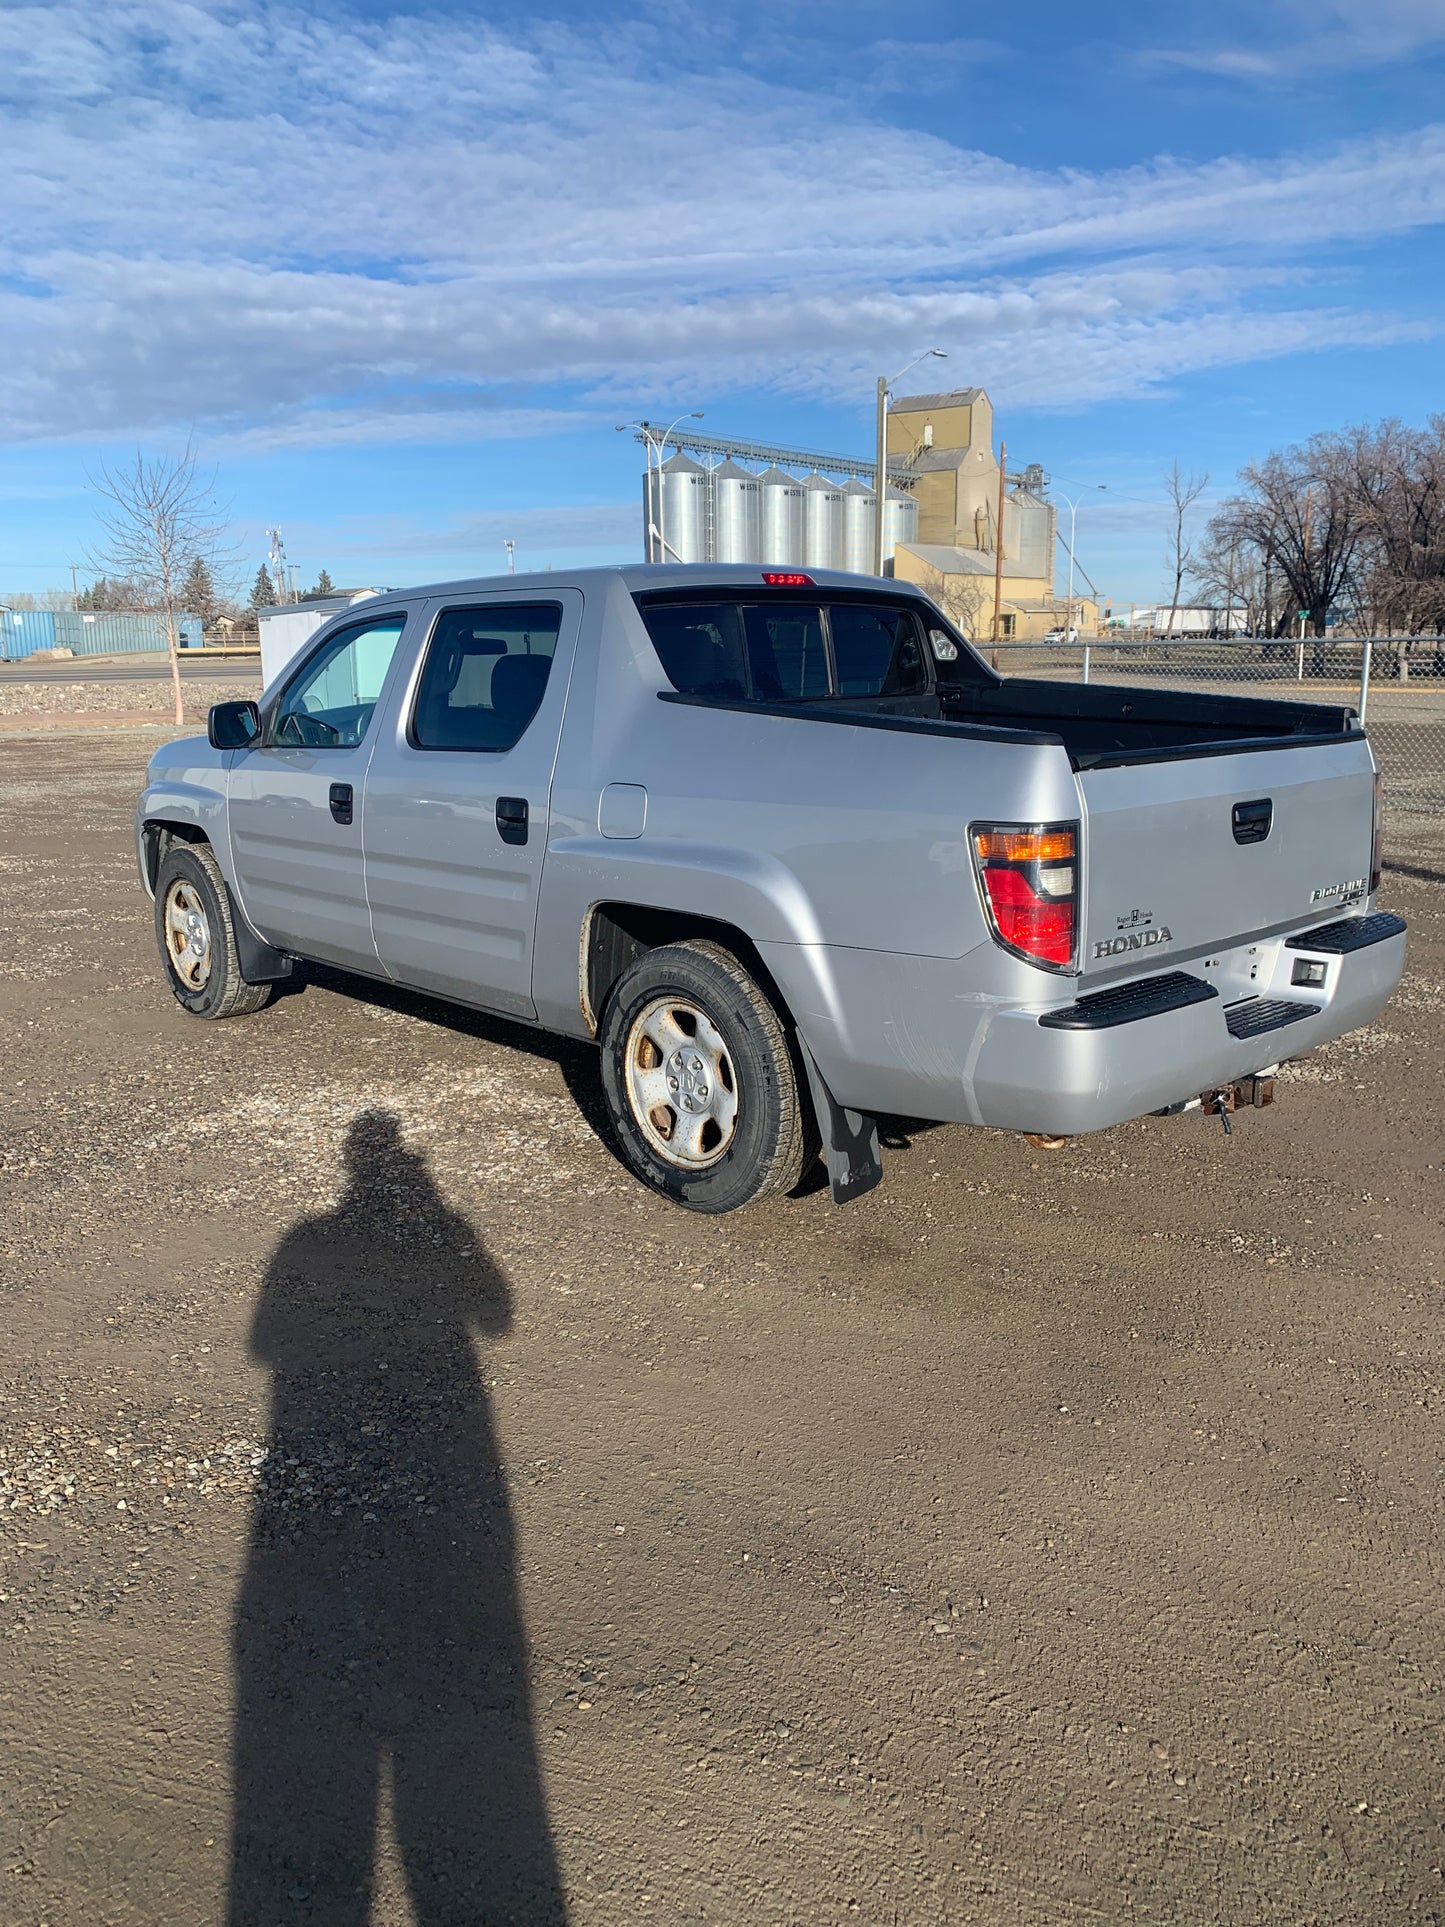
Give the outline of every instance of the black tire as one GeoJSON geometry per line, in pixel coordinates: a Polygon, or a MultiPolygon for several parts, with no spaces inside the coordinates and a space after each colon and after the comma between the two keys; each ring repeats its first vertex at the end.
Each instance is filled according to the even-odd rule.
{"type": "Polygon", "coordinates": [[[642,955],[623,973],[607,998],[600,1031],[603,1087],[624,1159],[643,1184],[687,1209],[713,1214],[734,1211],[796,1186],[808,1151],[808,1124],[786,1031],[772,1004],[733,954],[712,941],[697,939],[660,946],[642,955]],[[692,1080],[681,1091],[676,1078],[692,1080]]]}
{"type": "Polygon", "coordinates": [[[241,975],[228,896],[221,872],[209,845],[175,842],[162,854],[155,885],[155,930],[165,977],[174,997],[188,1012],[203,1019],[216,1020],[249,1014],[261,1009],[270,997],[271,985],[249,985],[241,975]],[[178,929],[177,919],[201,919],[199,928],[191,923],[190,930],[204,933],[204,957],[178,929]]]}

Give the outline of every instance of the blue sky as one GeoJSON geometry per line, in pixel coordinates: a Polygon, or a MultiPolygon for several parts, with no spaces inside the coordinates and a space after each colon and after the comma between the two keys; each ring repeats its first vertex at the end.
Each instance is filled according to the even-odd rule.
{"type": "Polygon", "coordinates": [[[90,475],[110,454],[179,445],[193,428],[228,506],[249,578],[275,521],[303,578],[399,583],[500,569],[508,535],[523,567],[636,556],[640,452],[614,423],[702,408],[711,431],[866,452],[874,379],[932,345],[948,351],[947,382],[986,387],[1013,461],[1040,461],[1080,503],[1079,559],[1116,602],[1150,599],[1162,582],[1161,474],[1176,455],[1225,493],[1240,462],[1320,428],[1392,413],[1414,421],[1442,407],[1442,224],[1445,220],[1445,4],[1440,0],[1262,0],[981,9],[917,0],[906,9],[838,0],[605,5],[278,6],[114,0],[0,10],[0,591],[61,584],[95,539],[90,475]]]}

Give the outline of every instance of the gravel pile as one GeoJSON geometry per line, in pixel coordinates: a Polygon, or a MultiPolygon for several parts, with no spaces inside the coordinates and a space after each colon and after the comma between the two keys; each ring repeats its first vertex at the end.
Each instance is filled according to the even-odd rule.
{"type": "MultiPolygon", "coordinates": [[[[164,716],[173,714],[173,686],[168,675],[152,679],[97,682],[7,681],[0,685],[0,716],[87,714],[154,710],[164,716]]],[[[203,717],[214,702],[255,699],[259,692],[258,679],[255,675],[183,687],[186,714],[203,717]]]]}

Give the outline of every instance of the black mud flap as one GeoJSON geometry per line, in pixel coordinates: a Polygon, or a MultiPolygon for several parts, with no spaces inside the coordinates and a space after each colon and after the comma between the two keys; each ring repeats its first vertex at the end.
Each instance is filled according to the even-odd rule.
{"type": "Polygon", "coordinates": [[[269,944],[251,927],[227,881],[225,885],[241,978],[248,984],[257,985],[283,981],[292,975],[294,959],[269,944]]]}
{"type": "Polygon", "coordinates": [[[809,1083],[834,1203],[843,1205],[867,1193],[881,1183],[883,1175],[876,1118],[838,1105],[805,1042],[800,1035],[797,1042],[809,1083]]]}

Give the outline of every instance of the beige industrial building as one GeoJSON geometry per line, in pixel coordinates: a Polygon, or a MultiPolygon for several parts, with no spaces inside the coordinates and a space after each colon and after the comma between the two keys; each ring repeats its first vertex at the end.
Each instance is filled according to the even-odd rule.
{"type": "MultiPolygon", "coordinates": [[[[917,478],[909,491],[917,505],[917,536],[895,547],[894,575],[921,585],[967,633],[979,640],[993,635],[999,511],[999,463],[994,447],[992,406],[982,389],[968,388],[951,392],[901,397],[891,405],[887,425],[889,458],[905,460],[917,478]]],[[[1054,593],[1057,511],[1042,493],[1046,481],[1040,468],[1027,468],[1006,477],[1002,521],[1002,577],[998,633],[1005,639],[1032,639],[1070,623],[1067,601],[1054,593]]],[[[1096,602],[1075,595],[1071,626],[1092,634],[1099,618],[1096,602]]]]}

